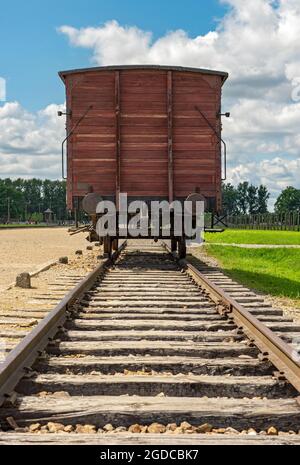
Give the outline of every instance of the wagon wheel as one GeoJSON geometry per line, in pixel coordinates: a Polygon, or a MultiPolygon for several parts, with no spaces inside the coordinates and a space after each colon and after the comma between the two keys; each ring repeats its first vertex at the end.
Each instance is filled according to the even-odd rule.
{"type": "Polygon", "coordinates": [[[118,239],[114,239],[112,242],[112,249],[115,251],[117,251],[119,246],[119,242],[118,239]]]}
{"type": "Polygon", "coordinates": [[[178,255],[180,259],[182,259],[186,258],[186,242],[185,238],[180,238],[178,244],[178,255]]]}
{"type": "Polygon", "coordinates": [[[112,241],[110,237],[108,236],[107,235],[104,239],[103,246],[104,244],[104,254],[107,254],[110,258],[112,251],[112,241]]]}
{"type": "Polygon", "coordinates": [[[176,252],[177,250],[177,239],[173,238],[171,238],[171,250],[172,252],[176,252]]]}

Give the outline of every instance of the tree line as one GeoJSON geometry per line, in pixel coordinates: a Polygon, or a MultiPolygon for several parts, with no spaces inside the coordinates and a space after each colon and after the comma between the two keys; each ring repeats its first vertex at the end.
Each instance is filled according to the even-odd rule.
{"type": "Polygon", "coordinates": [[[6,179],[0,179],[0,218],[1,222],[10,222],[10,220],[25,221],[34,221],[39,222],[43,221],[44,213],[47,209],[52,210],[54,218],[58,221],[62,221],[68,218],[68,213],[66,207],[66,185],[65,181],[55,180],[57,181],[36,179],[20,179],[12,180],[8,178],[6,179]]]}
{"type": "MultiPolygon", "coordinates": [[[[67,220],[69,216],[66,207],[66,182],[61,180],[21,179],[12,180],[8,178],[6,179],[0,179],[0,222],[9,222],[11,219],[19,221],[35,221],[39,222],[43,220],[43,214],[47,209],[51,209],[57,221],[67,220]]],[[[246,214],[264,214],[268,212],[268,202],[271,195],[265,185],[256,186],[247,182],[243,182],[235,187],[230,183],[224,183],[222,188],[223,192],[223,213],[227,213],[231,215],[246,214]]],[[[284,213],[296,211],[300,211],[300,190],[290,186],[281,192],[275,203],[275,213],[284,213]]]]}
{"type": "MultiPolygon", "coordinates": [[[[231,183],[223,184],[222,188],[223,194],[223,214],[227,213],[231,215],[248,214],[263,214],[268,213],[268,202],[270,198],[270,193],[265,185],[256,186],[247,182],[242,182],[235,187],[231,183]]],[[[300,211],[300,190],[290,186],[283,190],[276,200],[274,208],[276,214],[284,214],[284,213],[300,211]]]]}

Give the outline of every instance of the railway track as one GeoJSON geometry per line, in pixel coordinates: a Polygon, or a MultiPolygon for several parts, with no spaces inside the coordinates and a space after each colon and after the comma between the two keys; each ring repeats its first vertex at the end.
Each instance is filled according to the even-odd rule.
{"type": "Polygon", "coordinates": [[[259,298],[242,287],[221,276],[218,271],[205,268],[200,272],[185,261],[176,262],[165,246],[138,242],[122,246],[111,262],[101,265],[73,289],[52,312],[33,329],[8,356],[0,370],[0,418],[1,424],[0,443],[133,443],[140,444],[159,443],[188,444],[217,442],[244,443],[300,443],[300,405],[298,399],[300,384],[300,366],[291,342],[300,332],[300,326],[292,322],[278,310],[263,305],[259,298]]]}

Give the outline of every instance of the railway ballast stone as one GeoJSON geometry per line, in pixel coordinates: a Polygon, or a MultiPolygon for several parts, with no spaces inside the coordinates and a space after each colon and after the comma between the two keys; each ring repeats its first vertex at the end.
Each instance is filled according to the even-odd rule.
{"type": "Polygon", "coordinates": [[[182,422],[180,425],[180,426],[183,430],[184,431],[190,430],[192,429],[192,425],[190,423],[186,422],[182,422]]]}
{"type": "Polygon", "coordinates": [[[246,430],[246,434],[255,436],[256,435],[257,435],[256,429],[255,431],[253,428],[250,428],[247,432],[246,430]]]}
{"type": "Polygon", "coordinates": [[[121,427],[123,426],[116,428],[114,431],[114,433],[125,433],[127,432],[127,428],[125,427],[121,427]]]}
{"type": "Polygon", "coordinates": [[[210,424],[206,423],[202,425],[201,425],[197,428],[197,432],[201,434],[209,433],[213,430],[213,426],[210,424]]]}
{"type": "Polygon", "coordinates": [[[30,289],[31,287],[31,277],[29,273],[22,273],[18,275],[16,279],[16,287],[18,287],[26,289],[30,289]]]}
{"type": "Polygon", "coordinates": [[[104,426],[103,429],[105,432],[111,432],[115,429],[114,428],[111,424],[108,424],[104,426]]]}
{"type": "Polygon", "coordinates": [[[35,432],[39,430],[40,430],[41,426],[41,424],[39,423],[35,423],[37,424],[33,424],[29,426],[29,432],[35,432]]]}
{"type": "Polygon", "coordinates": [[[141,433],[142,427],[138,424],[133,424],[135,425],[131,425],[128,430],[131,433],[138,434],[136,433],[141,433]]]}
{"type": "Polygon", "coordinates": [[[172,424],[168,424],[166,428],[168,430],[166,431],[174,432],[177,428],[177,424],[175,423],[170,423],[172,424]]]}
{"type": "Polygon", "coordinates": [[[73,432],[74,430],[74,426],[72,425],[68,425],[64,428],[64,432],[69,433],[73,432]]]}
{"type": "Polygon", "coordinates": [[[90,425],[86,424],[88,425],[77,425],[76,428],[76,433],[83,434],[96,434],[97,432],[96,427],[94,425],[90,425]]]}
{"type": "Polygon", "coordinates": [[[148,432],[152,434],[160,434],[165,432],[166,431],[166,427],[164,425],[157,423],[152,423],[148,428],[148,432]]]}
{"type": "Polygon", "coordinates": [[[63,424],[50,422],[47,425],[48,429],[50,433],[58,433],[60,431],[64,431],[65,426],[63,424]]]}
{"type": "Polygon", "coordinates": [[[270,427],[267,431],[267,435],[271,436],[275,436],[278,435],[278,432],[276,428],[274,427],[270,427]]]}
{"type": "Polygon", "coordinates": [[[240,432],[235,429],[231,427],[227,427],[225,431],[225,434],[240,434],[238,433],[240,432]]]}

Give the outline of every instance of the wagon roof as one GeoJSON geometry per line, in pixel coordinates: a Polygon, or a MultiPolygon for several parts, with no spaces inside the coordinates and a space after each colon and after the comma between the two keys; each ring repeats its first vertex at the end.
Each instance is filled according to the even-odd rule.
{"type": "Polygon", "coordinates": [[[126,70],[135,69],[145,69],[164,70],[185,71],[199,73],[203,74],[218,75],[222,77],[224,83],[228,77],[228,73],[227,72],[197,68],[189,67],[173,66],[151,65],[121,65],[119,66],[107,66],[86,68],[69,70],[65,71],[61,71],[58,73],[62,80],[65,81],[65,77],[70,74],[85,73],[87,72],[100,71],[126,70]]]}

